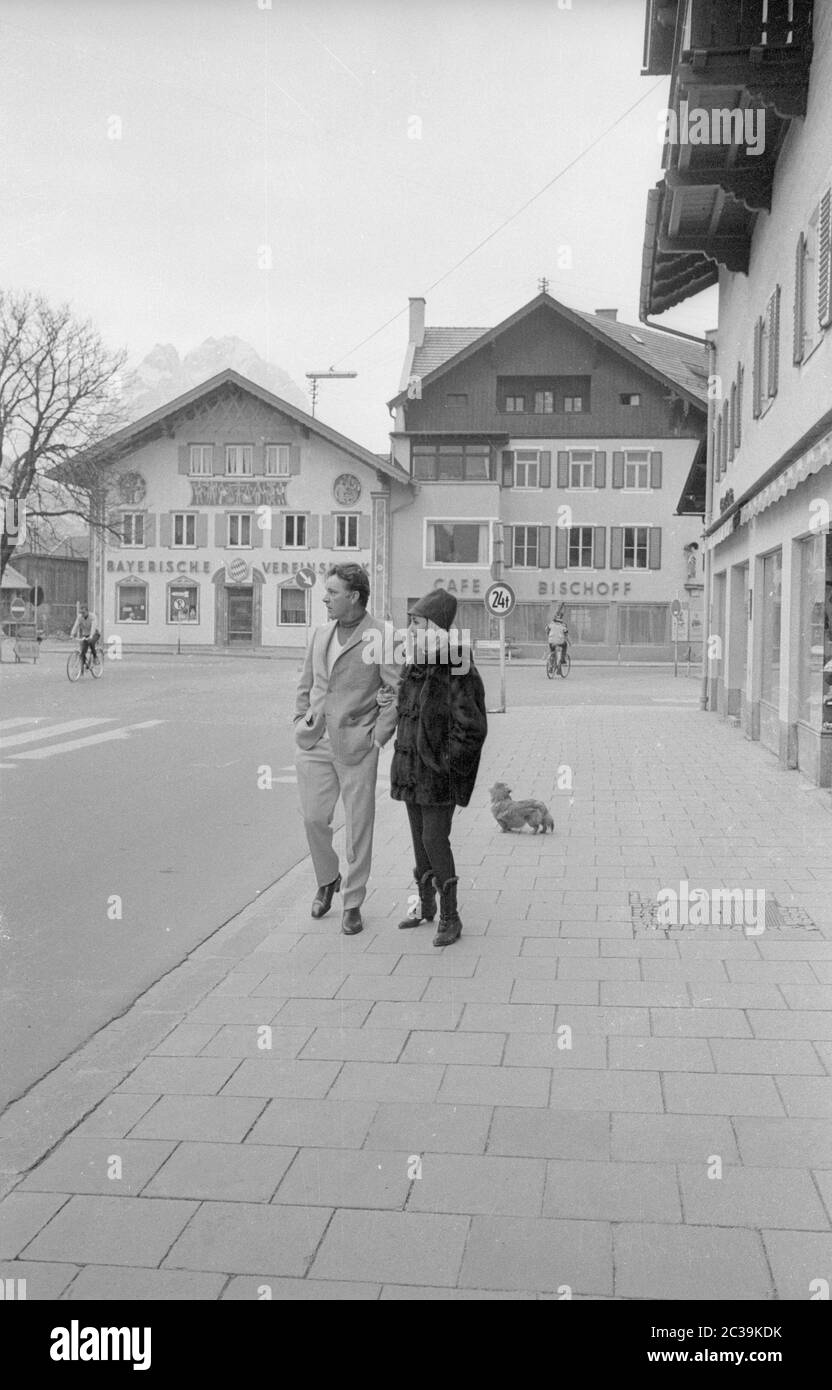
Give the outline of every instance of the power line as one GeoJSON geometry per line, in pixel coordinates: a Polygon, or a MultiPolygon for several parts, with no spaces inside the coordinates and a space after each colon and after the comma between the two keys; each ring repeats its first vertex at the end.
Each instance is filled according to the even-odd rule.
{"type": "MultiPolygon", "coordinates": [[[[664,79],[660,79],[620,115],[544,185],[428,287],[425,293],[430,293],[448,278],[534,203],[604,139],[634,110],[664,83],[664,79]]],[[[407,308],[402,308],[340,358],[334,365],[352,355],[407,312],[407,308]]]]}

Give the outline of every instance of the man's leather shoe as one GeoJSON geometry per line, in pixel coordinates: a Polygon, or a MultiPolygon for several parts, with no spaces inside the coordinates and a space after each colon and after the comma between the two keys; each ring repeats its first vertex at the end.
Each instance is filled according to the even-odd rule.
{"type": "Polygon", "coordinates": [[[334,894],[340,890],[341,884],[341,874],[329,884],[319,887],[312,904],[311,916],[317,919],[322,917],[329,911],[334,894]]]}
{"type": "Polygon", "coordinates": [[[346,908],[343,913],[341,929],[344,934],[349,935],[359,934],[363,929],[363,925],[360,910],[358,907],[346,908]]]}

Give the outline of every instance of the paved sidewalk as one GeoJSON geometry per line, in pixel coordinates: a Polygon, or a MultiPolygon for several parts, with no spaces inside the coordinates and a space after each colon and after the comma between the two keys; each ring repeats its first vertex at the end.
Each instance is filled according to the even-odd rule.
{"type": "Polygon", "coordinates": [[[531,707],[492,717],[477,793],[455,828],[464,933],[456,946],[437,952],[430,928],[395,930],[412,887],[405,810],[380,797],[374,872],[362,936],[347,939],[338,932],[340,904],[319,923],[307,915],[314,885],[307,860],[8,1111],[0,1124],[0,1277],[25,1279],[29,1299],[377,1298],[810,1299],[815,1279],[832,1280],[832,804],[712,717],[669,703],[646,707],[531,707]],[[658,890],[692,887],[765,889],[771,901],[766,931],[752,938],[738,926],[656,928],[649,917],[658,890]],[[555,836],[502,835],[490,815],[486,789],[497,778],[553,807],[555,836]]]}

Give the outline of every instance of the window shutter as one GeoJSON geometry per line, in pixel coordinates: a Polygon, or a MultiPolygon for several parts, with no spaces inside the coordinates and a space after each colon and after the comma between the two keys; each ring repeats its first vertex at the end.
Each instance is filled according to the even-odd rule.
{"type": "Polygon", "coordinates": [[[196,544],[198,548],[205,548],[208,544],[208,515],[201,512],[197,514],[196,525],[196,544]]]}
{"type": "Polygon", "coordinates": [[[754,418],[759,418],[761,411],[761,392],[762,388],[761,377],[761,368],[762,346],[761,342],[762,332],[762,320],[756,319],[754,330],[752,376],[752,409],[754,418]]]}
{"type": "Polygon", "coordinates": [[[509,487],[513,486],[514,476],[514,455],[513,451],[503,451],[501,457],[501,486],[505,487],[509,487]]]}
{"type": "Polygon", "coordinates": [[[623,560],[623,527],[617,526],[610,527],[610,569],[621,569],[623,560]]]}
{"type": "Polygon", "coordinates": [[[167,512],[160,514],[159,521],[159,545],[163,548],[170,548],[171,544],[171,514],[167,512]]]}
{"type": "Polygon", "coordinates": [[[359,548],[364,549],[371,549],[371,517],[369,513],[363,513],[359,515],[358,530],[358,540],[359,548]]]}
{"type": "Polygon", "coordinates": [[[190,452],[189,445],[181,443],[178,447],[178,473],[181,475],[188,475],[190,470],[190,452]]]}
{"type": "Polygon", "coordinates": [[[319,547],[320,527],[320,516],[316,514],[311,514],[307,516],[306,529],[306,542],[308,547],[317,549],[319,547]]]}
{"type": "Polygon", "coordinates": [[[804,281],[805,271],[806,239],[802,230],[798,237],[795,254],[795,281],[793,331],[793,364],[799,364],[803,358],[804,318],[805,314],[805,286],[804,281]]]}
{"type": "Polygon", "coordinates": [[[298,475],[301,470],[301,450],[299,445],[291,445],[289,451],[289,475],[298,475]]]}
{"type": "Polygon", "coordinates": [[[225,475],[226,470],[225,449],[225,445],[221,443],[215,442],[212,449],[212,476],[225,475]]]}
{"type": "Polygon", "coordinates": [[[606,451],[597,450],[595,454],[594,479],[594,486],[597,488],[605,488],[606,484],[606,451]]]}
{"type": "Polygon", "coordinates": [[[272,548],[279,548],[282,544],[282,534],[283,530],[282,517],[280,511],[276,509],[272,509],[271,514],[270,543],[272,548]]]}
{"type": "Polygon", "coordinates": [[[662,451],[653,451],[650,455],[650,484],[651,488],[658,489],[662,487],[662,451]]]}
{"type": "Polygon", "coordinates": [[[265,475],[265,445],[262,443],[254,443],[252,447],[252,468],[254,476],[261,476],[265,475]]]}
{"type": "Polygon", "coordinates": [[[569,455],[568,451],[557,451],[557,486],[564,489],[568,487],[569,479],[569,455]]]}
{"type": "Polygon", "coordinates": [[[216,547],[225,547],[227,544],[227,515],[223,512],[217,512],[215,515],[214,542],[216,547]]]}
{"type": "Polygon", "coordinates": [[[551,565],[551,526],[543,526],[539,528],[539,567],[548,569],[551,565]]]}
{"type": "Polygon", "coordinates": [[[503,564],[504,568],[513,567],[514,526],[503,526],[503,564]]]}
{"type": "Polygon", "coordinates": [[[652,527],[649,529],[648,546],[648,563],[650,569],[661,569],[661,527],[652,527]]]}
{"type": "Polygon", "coordinates": [[[613,451],[612,484],[612,488],[623,488],[624,482],[624,455],[623,451],[613,451]]]}
{"type": "Polygon", "coordinates": [[[592,561],[594,569],[605,569],[606,536],[606,528],[602,526],[597,526],[593,528],[593,559],[592,561]]]}
{"type": "Polygon", "coordinates": [[[767,392],[770,399],[777,395],[779,360],[780,287],[779,283],[769,301],[768,311],[769,317],[769,343],[767,392]]]}
{"type": "Polygon", "coordinates": [[[327,514],[322,517],[321,536],[321,547],[324,549],[334,549],[334,518],[331,514],[327,514]]]}
{"type": "Polygon", "coordinates": [[[156,515],[153,513],[145,513],[144,520],[144,543],[146,547],[151,547],[156,545],[156,515]]]}
{"type": "Polygon", "coordinates": [[[737,370],[737,383],[736,408],[734,418],[735,442],[735,447],[739,449],[742,437],[742,407],[743,389],[744,369],[743,365],[738,363],[737,370]]]}
{"type": "Polygon", "coordinates": [[[262,548],[264,541],[264,530],[261,524],[261,513],[256,509],[251,515],[250,528],[251,544],[252,548],[262,548]]]}
{"type": "Polygon", "coordinates": [[[817,307],[819,324],[824,328],[832,324],[832,188],[828,188],[821,198],[818,225],[818,303],[817,307]]]}
{"type": "Polygon", "coordinates": [[[566,569],[568,560],[568,550],[569,532],[567,527],[555,527],[555,568],[560,569],[566,569]]]}
{"type": "Polygon", "coordinates": [[[733,461],[735,452],[735,426],[736,404],[736,383],[732,383],[728,405],[728,429],[727,433],[728,461],[733,461]]]}
{"type": "Polygon", "coordinates": [[[540,487],[551,488],[551,468],[552,458],[551,451],[542,451],[539,456],[540,468],[540,487]]]}

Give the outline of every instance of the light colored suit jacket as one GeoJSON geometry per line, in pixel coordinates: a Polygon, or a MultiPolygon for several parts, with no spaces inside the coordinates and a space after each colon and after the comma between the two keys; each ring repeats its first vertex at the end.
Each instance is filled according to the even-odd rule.
{"type": "Polygon", "coordinates": [[[335,759],[347,764],[356,764],[367,754],[375,741],[382,745],[392,736],[397,723],[396,698],[401,671],[395,664],[366,659],[381,648],[385,657],[392,652],[392,627],[367,615],[357,626],[343,647],[339,647],[334,621],[316,630],[310,641],[298,687],[294,719],[296,744],[305,750],[314,747],[326,730],[335,759]],[[376,695],[383,685],[393,690],[393,698],[383,709],[378,706],[376,695]],[[327,664],[327,650],[330,639],[335,643],[335,658],[330,675],[327,664]],[[374,635],[372,644],[363,638],[365,633],[374,635]],[[388,637],[385,651],[382,645],[386,633],[388,637]]]}

